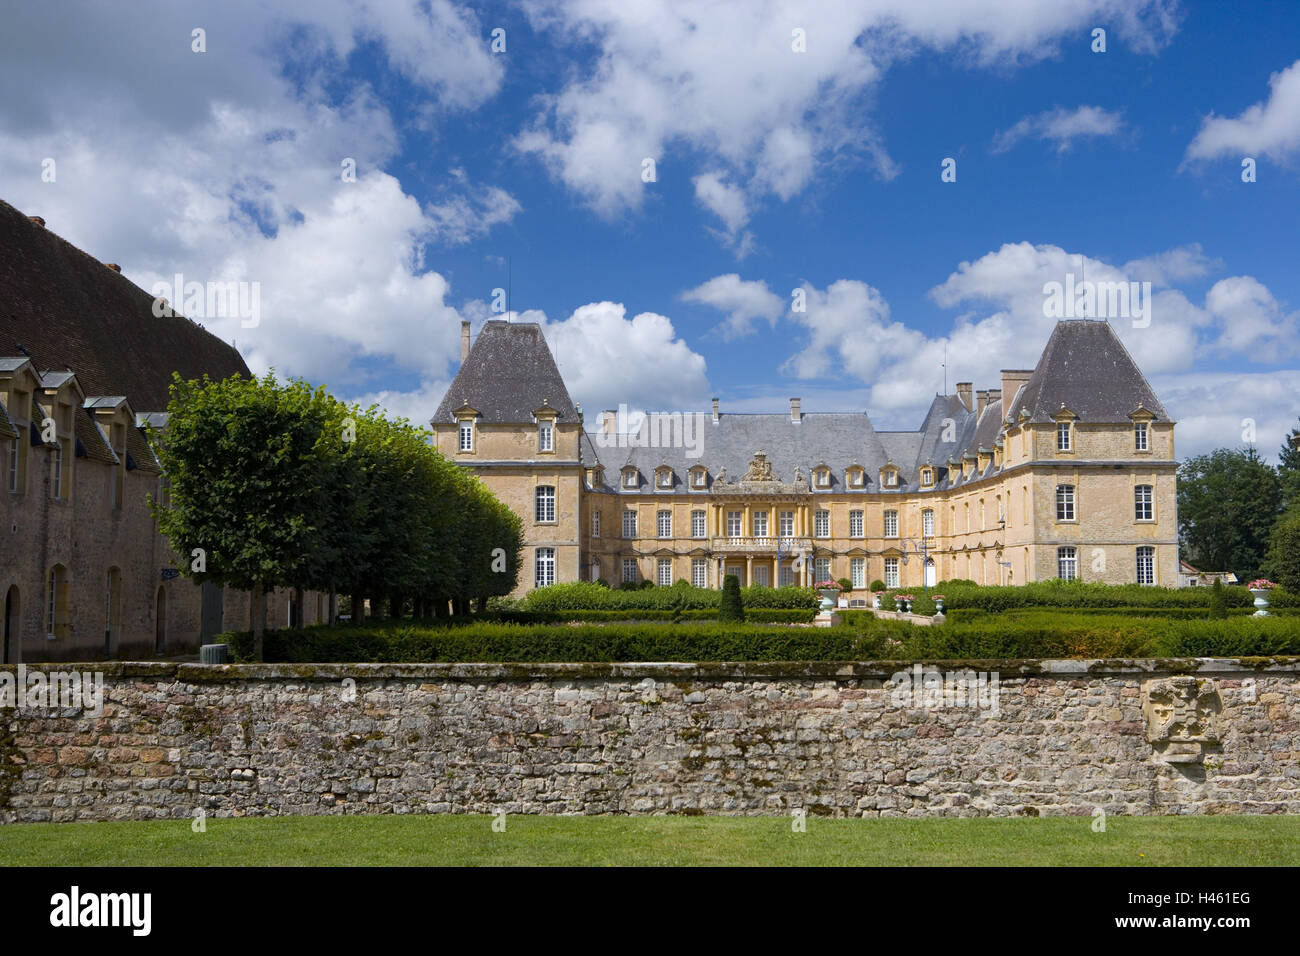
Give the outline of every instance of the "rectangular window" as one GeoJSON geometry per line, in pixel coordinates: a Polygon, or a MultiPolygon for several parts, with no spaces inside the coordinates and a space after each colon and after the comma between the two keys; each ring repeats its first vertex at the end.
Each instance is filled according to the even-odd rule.
{"type": "Polygon", "coordinates": [[[753,534],[755,537],[764,538],[768,535],[768,511],[756,511],[752,513],[753,534]]]}
{"type": "Polygon", "coordinates": [[[899,536],[898,523],[898,512],[895,510],[887,510],[884,512],[883,529],[883,536],[887,538],[896,538],[899,536]]]}
{"type": "Polygon", "coordinates": [[[623,486],[626,488],[638,488],[638,473],[634,470],[630,470],[625,472],[623,478],[623,486]]]}
{"type": "Polygon", "coordinates": [[[672,583],[672,560],[669,558],[659,558],[657,562],[657,584],[660,586],[670,586],[672,583]]]}
{"type": "Polygon", "coordinates": [[[850,537],[859,538],[864,537],[864,528],[863,511],[859,510],[851,510],[849,516],[849,531],[850,537]]]}
{"type": "Polygon", "coordinates": [[[592,537],[600,537],[601,515],[600,510],[594,510],[592,513],[592,537]]]}
{"type": "Polygon", "coordinates": [[[742,526],[743,513],[740,511],[729,511],[727,514],[727,535],[734,538],[741,537],[743,533],[742,526]]]}
{"type": "Polygon", "coordinates": [[[536,552],[535,567],[535,587],[544,587],[555,583],[555,548],[537,548],[536,552]]]}
{"type": "Polygon", "coordinates": [[[622,512],[622,536],[625,538],[637,538],[637,516],[635,510],[627,509],[622,512]]]}
{"type": "Polygon", "coordinates": [[[1137,485],[1135,489],[1135,521],[1153,521],[1153,486],[1147,485],[1137,485]]]}
{"type": "Polygon", "coordinates": [[[47,635],[54,636],[56,632],[57,581],[55,569],[51,569],[48,578],[47,623],[47,635]]]}
{"type": "Polygon", "coordinates": [[[1148,430],[1148,424],[1145,422],[1136,422],[1134,427],[1135,451],[1149,451],[1148,430]]]}
{"type": "Polygon", "coordinates": [[[55,447],[53,491],[53,498],[60,499],[63,497],[63,446],[60,440],[55,447]]]}
{"type": "Polygon", "coordinates": [[[692,586],[699,588],[705,588],[707,585],[707,559],[701,558],[696,558],[692,560],[692,586]]]}
{"type": "Polygon", "coordinates": [[[925,539],[934,537],[934,511],[927,509],[922,512],[922,535],[925,539]]]}
{"type": "Polygon", "coordinates": [[[770,586],[770,569],[764,565],[759,565],[754,568],[754,584],[765,587],[770,586]]]}
{"type": "Polygon", "coordinates": [[[778,578],[780,586],[784,587],[793,585],[795,581],[795,574],[791,564],[783,564],[779,570],[778,578]]]}
{"type": "Polygon", "coordinates": [[[1067,581],[1074,580],[1078,578],[1077,551],[1076,547],[1059,547],[1058,552],[1058,577],[1067,581]]]}
{"type": "Polygon", "coordinates": [[[1069,422],[1059,422],[1057,425],[1057,451],[1068,451],[1071,447],[1071,427],[1069,422]]]}
{"type": "Polygon", "coordinates": [[[554,445],[553,424],[549,422],[543,422],[538,424],[539,452],[550,452],[554,451],[554,445]]]}
{"type": "Polygon", "coordinates": [[[1143,546],[1136,549],[1136,571],[1137,583],[1141,585],[1155,585],[1154,546],[1143,546]]]}
{"type": "Polygon", "coordinates": [[[850,578],[853,588],[860,589],[866,587],[865,559],[861,557],[853,557],[850,562],[850,578]]]}
{"type": "Polygon", "coordinates": [[[637,583],[638,577],[637,562],[635,558],[624,558],[622,561],[622,581],[625,583],[637,583]]]}
{"type": "Polygon", "coordinates": [[[462,421],[459,426],[459,451],[465,452],[473,450],[473,441],[474,427],[472,421],[462,421]]]}
{"type": "Polygon", "coordinates": [[[664,509],[657,512],[657,532],[659,538],[672,538],[672,515],[671,510],[664,509]]]}
{"type": "Polygon", "coordinates": [[[794,511],[780,511],[778,514],[778,529],[779,536],[785,538],[792,537],[794,532],[794,511]]]}
{"type": "Polygon", "coordinates": [[[693,510],[691,513],[691,534],[693,538],[704,538],[706,535],[706,512],[703,510],[693,510]]]}
{"type": "Polygon", "coordinates": [[[1074,521],[1076,517],[1075,500],[1075,489],[1073,485],[1058,485],[1056,491],[1056,517],[1058,521],[1074,521]]]}
{"type": "Polygon", "coordinates": [[[536,492],[535,513],[537,522],[550,523],[555,522],[555,488],[551,486],[538,486],[536,492]]]}
{"type": "Polygon", "coordinates": [[[694,477],[693,486],[700,489],[706,487],[707,477],[707,473],[702,469],[694,472],[694,477]]]}
{"type": "Polygon", "coordinates": [[[828,538],[830,535],[830,514],[828,510],[819,510],[815,512],[814,521],[814,536],[820,538],[828,538]]]}
{"type": "Polygon", "coordinates": [[[7,487],[9,491],[14,493],[18,491],[20,443],[19,439],[14,439],[9,442],[8,465],[7,471],[8,477],[7,487]]]}
{"type": "Polygon", "coordinates": [[[884,559],[885,573],[884,582],[887,588],[895,588],[899,587],[899,559],[896,557],[888,557],[884,559]]]}
{"type": "Polygon", "coordinates": [[[830,579],[831,558],[827,557],[820,557],[815,559],[814,566],[815,584],[823,582],[830,579]]]}

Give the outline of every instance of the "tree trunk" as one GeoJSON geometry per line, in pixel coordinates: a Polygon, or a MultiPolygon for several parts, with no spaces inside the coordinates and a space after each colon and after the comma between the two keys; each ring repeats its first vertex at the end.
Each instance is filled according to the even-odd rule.
{"type": "Polygon", "coordinates": [[[264,656],[265,597],[263,584],[259,582],[254,585],[252,595],[252,608],[253,654],[255,662],[263,662],[264,656]]]}
{"type": "Polygon", "coordinates": [[[448,600],[444,597],[440,597],[434,601],[434,614],[436,618],[445,619],[448,615],[448,600]]]}
{"type": "Polygon", "coordinates": [[[401,596],[397,594],[390,595],[390,610],[389,617],[393,619],[400,619],[402,615],[402,606],[403,602],[401,596]]]}
{"type": "Polygon", "coordinates": [[[328,626],[333,627],[337,625],[338,605],[338,595],[336,591],[331,590],[328,597],[327,614],[328,626]]]}
{"type": "Polygon", "coordinates": [[[478,613],[482,613],[486,611],[488,598],[485,596],[480,596],[477,600],[477,609],[478,613]]]}
{"type": "Polygon", "coordinates": [[[304,628],[305,607],[305,593],[303,587],[295,587],[293,594],[295,628],[300,630],[304,628]]]}
{"type": "Polygon", "coordinates": [[[350,617],[352,623],[362,623],[364,620],[364,600],[361,594],[354,592],[351,596],[351,613],[350,617]]]}

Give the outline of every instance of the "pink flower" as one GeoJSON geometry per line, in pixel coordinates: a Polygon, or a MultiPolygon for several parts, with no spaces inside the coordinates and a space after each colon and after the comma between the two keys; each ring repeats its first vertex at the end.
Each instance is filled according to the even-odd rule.
{"type": "Polygon", "coordinates": [[[1248,590],[1271,589],[1277,586],[1275,583],[1267,579],[1258,579],[1249,583],[1248,590]]]}

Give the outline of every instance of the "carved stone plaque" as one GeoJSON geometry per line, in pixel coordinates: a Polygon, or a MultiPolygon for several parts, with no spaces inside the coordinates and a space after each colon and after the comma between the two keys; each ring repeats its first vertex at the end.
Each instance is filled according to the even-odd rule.
{"type": "Polygon", "coordinates": [[[1143,712],[1147,729],[1147,739],[1154,746],[1157,757],[1167,763],[1180,764],[1200,763],[1207,748],[1219,744],[1218,715],[1221,709],[1221,700],[1214,680],[1188,676],[1179,676],[1147,682],[1143,688],[1143,712]]]}

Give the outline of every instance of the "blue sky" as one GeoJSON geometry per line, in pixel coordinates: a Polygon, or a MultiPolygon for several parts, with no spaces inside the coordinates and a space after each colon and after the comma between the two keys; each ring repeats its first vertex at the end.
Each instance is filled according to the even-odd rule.
{"type": "Polygon", "coordinates": [[[111,12],[91,3],[69,18],[30,4],[13,17],[0,46],[0,196],[149,289],[181,270],[189,280],[259,282],[261,322],[247,329],[236,315],[197,318],[242,351],[251,367],[322,381],[346,399],[378,400],[395,413],[426,421],[457,368],[461,319],[481,326],[509,272],[515,317],[542,322],[575,397],[587,409],[704,407],[714,394],[731,410],[777,410],[797,394],[808,411],[866,409],[880,428],[911,428],[947,377],[996,388],[999,368],[1032,366],[1050,332],[1041,289],[1066,275],[1153,283],[1150,326],[1112,321],[1178,422],[1181,455],[1242,443],[1247,418],[1270,457],[1300,413],[1300,280],[1295,266],[1300,187],[1300,4],[989,0],[935,2],[683,4],[591,0],[478,4],[329,2],[264,6],[238,0],[225,4],[140,4],[111,12]],[[1256,182],[1241,182],[1244,156],[1256,159],[1256,182]],[[940,163],[956,159],[956,182],[941,182],[940,163]],[[43,160],[57,160],[57,181],[42,181],[43,160]],[[355,183],[338,175],[345,158],[356,160],[355,183]],[[792,290],[802,289],[808,310],[791,312],[792,290]],[[655,160],[656,181],[641,181],[644,158],[655,160]],[[1096,27],[1106,29],[1106,52],[1092,51],[1096,27]],[[491,51],[494,29],[505,30],[505,53],[491,51]]]}

